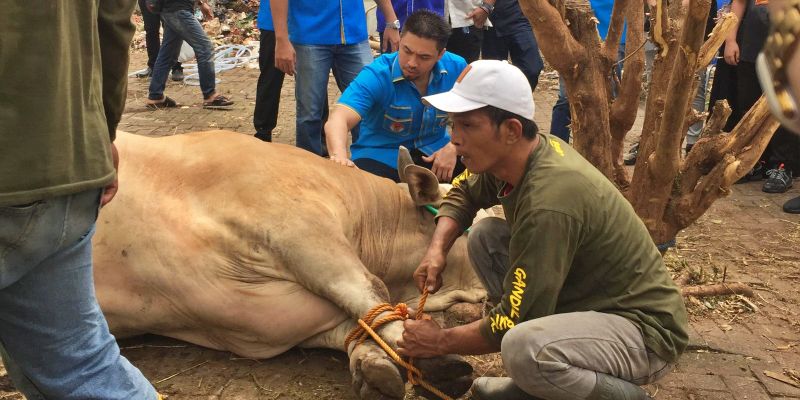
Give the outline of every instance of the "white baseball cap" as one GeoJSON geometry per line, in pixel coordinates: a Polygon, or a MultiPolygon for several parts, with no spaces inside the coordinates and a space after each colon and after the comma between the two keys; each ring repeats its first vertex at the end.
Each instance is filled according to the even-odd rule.
{"type": "Polygon", "coordinates": [[[423,100],[442,111],[458,113],[470,111],[490,105],[533,121],[535,106],[530,85],[527,79],[521,70],[505,61],[493,60],[478,60],[468,65],[463,71],[450,91],[434,95],[423,97],[423,100]]]}

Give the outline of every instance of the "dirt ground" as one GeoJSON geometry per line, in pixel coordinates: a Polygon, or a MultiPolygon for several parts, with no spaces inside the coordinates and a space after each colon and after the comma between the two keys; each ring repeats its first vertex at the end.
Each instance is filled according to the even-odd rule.
{"type": "MultiPolygon", "coordinates": [[[[730,196],[717,202],[699,221],[679,235],[677,248],[666,254],[667,264],[677,273],[690,272],[697,282],[745,282],[755,290],[755,296],[695,299],[688,301],[691,312],[691,346],[668,377],[647,389],[658,399],[775,399],[800,398],[800,381],[791,378],[791,371],[800,370],[800,220],[799,216],[782,213],[780,206],[786,200],[799,194],[798,188],[781,195],[768,195],[760,191],[760,182],[736,186],[730,196]]],[[[273,359],[259,360],[240,358],[230,353],[211,350],[168,338],[152,336],[120,340],[121,352],[148,377],[158,390],[172,400],[193,399],[354,399],[346,355],[335,351],[295,349],[273,359]]],[[[233,111],[202,110],[199,88],[170,82],[166,93],[185,106],[165,111],[147,111],[143,105],[147,90],[147,80],[130,78],[128,101],[120,129],[144,135],[161,136],[208,129],[227,129],[250,135],[254,133],[251,120],[258,69],[240,68],[220,74],[219,90],[237,101],[233,111]]],[[[294,80],[288,76],[283,89],[279,126],[274,133],[275,142],[294,143],[294,80]]],[[[544,74],[536,95],[536,121],[543,130],[548,130],[551,109],[557,94],[557,81],[552,74],[544,74]]],[[[495,356],[467,357],[476,369],[476,375],[502,376],[502,360],[495,356]]],[[[0,399],[19,399],[4,371],[0,369],[0,399]]],[[[135,51],[131,63],[131,72],[143,68],[145,59],[144,52],[135,51]]],[[[339,95],[331,83],[331,103],[339,95]]]]}

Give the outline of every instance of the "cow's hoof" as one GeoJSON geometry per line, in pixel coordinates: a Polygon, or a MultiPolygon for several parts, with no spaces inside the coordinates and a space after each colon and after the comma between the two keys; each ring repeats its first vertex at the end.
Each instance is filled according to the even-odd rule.
{"type": "Polygon", "coordinates": [[[356,347],[350,356],[350,367],[353,379],[353,388],[362,400],[377,400],[402,399],[405,394],[405,386],[400,372],[393,362],[383,350],[371,343],[365,343],[356,347]]]}

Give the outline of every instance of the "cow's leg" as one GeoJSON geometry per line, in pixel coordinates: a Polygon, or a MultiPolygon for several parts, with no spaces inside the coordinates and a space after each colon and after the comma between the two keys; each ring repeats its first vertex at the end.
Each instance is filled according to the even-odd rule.
{"type": "MultiPolygon", "coordinates": [[[[404,383],[402,378],[396,374],[397,368],[378,345],[370,340],[358,346],[351,345],[349,351],[354,390],[363,399],[395,398],[385,395],[385,393],[402,393],[404,389],[404,383]],[[382,383],[377,389],[372,383],[376,382],[382,383]]],[[[468,390],[472,382],[471,376],[472,368],[461,356],[446,356],[432,359],[421,359],[415,361],[416,367],[423,371],[424,378],[430,382],[436,387],[453,397],[459,397],[468,390]]],[[[304,341],[300,346],[310,348],[327,348],[344,351],[344,340],[351,330],[356,326],[356,322],[352,320],[347,320],[334,328],[320,333],[304,341]]],[[[414,387],[417,394],[430,398],[439,398],[419,387],[414,387]]]]}

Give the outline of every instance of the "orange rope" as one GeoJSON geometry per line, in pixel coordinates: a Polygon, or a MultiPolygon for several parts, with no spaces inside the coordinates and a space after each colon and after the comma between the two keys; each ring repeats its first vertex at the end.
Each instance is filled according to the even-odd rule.
{"type": "MultiPolygon", "coordinates": [[[[407,306],[403,303],[399,303],[394,307],[387,303],[383,303],[374,307],[362,318],[358,320],[359,326],[355,327],[345,339],[345,348],[347,349],[350,343],[357,339],[356,345],[363,343],[369,336],[398,364],[405,368],[407,371],[409,382],[415,385],[419,385],[436,395],[443,400],[452,400],[452,398],[433,386],[422,378],[422,372],[413,365],[413,359],[410,358],[408,362],[402,359],[375,331],[386,323],[394,321],[405,320],[409,317],[407,306]],[[381,314],[387,312],[394,312],[390,315],[377,320],[374,320],[381,314]]],[[[422,319],[424,307],[428,296],[428,292],[426,288],[420,297],[416,317],[417,320],[422,319]]]]}

